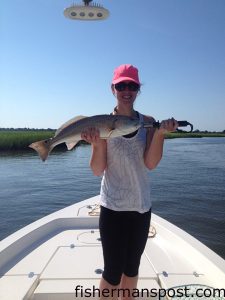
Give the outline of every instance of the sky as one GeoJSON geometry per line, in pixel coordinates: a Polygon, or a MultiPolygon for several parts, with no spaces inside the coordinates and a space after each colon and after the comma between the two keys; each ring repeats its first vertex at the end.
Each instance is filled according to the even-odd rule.
{"type": "MultiPolygon", "coordinates": [[[[99,114],[109,114],[117,103],[110,87],[114,69],[121,64],[128,63],[137,67],[142,85],[141,92],[136,100],[135,109],[160,121],[172,117],[178,120],[186,120],[192,123],[197,130],[221,131],[225,129],[225,0],[116,0],[95,0],[110,11],[109,19],[102,21],[74,21],[64,17],[63,10],[72,4],[72,0],[0,0],[0,127],[57,128],[68,120],[77,115],[89,116],[99,114]]],[[[74,0],[76,4],[82,0],[74,0]]]]}

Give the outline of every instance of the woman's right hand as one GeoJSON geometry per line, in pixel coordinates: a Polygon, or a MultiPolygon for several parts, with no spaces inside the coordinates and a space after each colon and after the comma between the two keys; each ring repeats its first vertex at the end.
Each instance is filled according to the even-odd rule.
{"type": "Polygon", "coordinates": [[[86,129],[82,131],[81,135],[81,139],[89,143],[94,145],[99,143],[101,139],[100,138],[100,134],[99,129],[94,127],[89,127],[91,128],[86,128],[86,129]]]}
{"type": "Polygon", "coordinates": [[[94,127],[84,129],[81,134],[81,138],[85,141],[91,144],[92,144],[92,157],[91,155],[90,165],[93,172],[95,176],[101,176],[103,173],[106,167],[107,163],[106,152],[107,154],[106,145],[106,140],[100,138],[100,134],[99,129],[94,127]]]}

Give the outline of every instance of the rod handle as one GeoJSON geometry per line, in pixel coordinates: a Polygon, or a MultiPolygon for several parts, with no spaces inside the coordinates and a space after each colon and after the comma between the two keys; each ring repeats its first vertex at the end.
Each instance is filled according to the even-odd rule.
{"type": "MultiPolygon", "coordinates": [[[[192,132],[193,130],[193,126],[190,122],[186,121],[178,121],[178,127],[183,127],[190,126],[190,130],[188,132],[192,132]]],[[[154,122],[153,125],[154,128],[159,128],[161,124],[159,121],[158,122],[154,122]]],[[[185,132],[187,131],[184,131],[177,129],[178,133],[179,131],[181,132],[185,132]]]]}

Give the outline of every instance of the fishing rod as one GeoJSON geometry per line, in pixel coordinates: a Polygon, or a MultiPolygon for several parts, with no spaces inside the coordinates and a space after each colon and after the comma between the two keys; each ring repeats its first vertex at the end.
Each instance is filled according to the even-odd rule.
{"type": "MultiPolygon", "coordinates": [[[[190,126],[190,130],[189,131],[185,131],[178,129],[175,131],[180,132],[192,132],[193,130],[193,125],[187,121],[177,121],[178,123],[178,127],[183,127],[190,126]]],[[[145,128],[160,128],[161,124],[161,122],[157,121],[159,122],[148,123],[144,123],[143,126],[145,128]]]]}

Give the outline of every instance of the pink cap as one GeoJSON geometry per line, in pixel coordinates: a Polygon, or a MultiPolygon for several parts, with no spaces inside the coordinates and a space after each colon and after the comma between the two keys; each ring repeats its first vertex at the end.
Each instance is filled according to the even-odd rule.
{"type": "Polygon", "coordinates": [[[118,83],[122,81],[132,81],[140,85],[140,83],[138,75],[138,69],[130,64],[125,64],[121,65],[114,70],[114,74],[112,82],[114,84],[118,83]]]}

